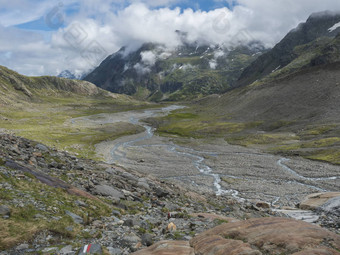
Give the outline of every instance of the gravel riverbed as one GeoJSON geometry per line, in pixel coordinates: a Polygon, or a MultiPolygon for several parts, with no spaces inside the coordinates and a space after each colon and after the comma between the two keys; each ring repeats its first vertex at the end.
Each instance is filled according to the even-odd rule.
{"type": "Polygon", "coordinates": [[[140,121],[144,118],[168,114],[172,110],[180,108],[179,106],[172,106],[167,108],[141,111],[132,111],[116,114],[108,114],[77,119],[76,121],[88,124],[86,125],[123,121],[141,125],[145,128],[145,132],[135,135],[123,137],[113,141],[104,142],[96,146],[97,154],[103,156],[106,162],[113,163],[129,169],[178,183],[182,183],[187,187],[202,194],[211,193],[226,196],[231,196],[237,199],[260,200],[268,202],[275,207],[294,206],[307,195],[315,192],[340,190],[340,167],[329,164],[298,158],[284,158],[278,155],[273,155],[249,148],[231,145],[224,140],[172,138],[162,137],[155,134],[153,128],[140,121]]]}

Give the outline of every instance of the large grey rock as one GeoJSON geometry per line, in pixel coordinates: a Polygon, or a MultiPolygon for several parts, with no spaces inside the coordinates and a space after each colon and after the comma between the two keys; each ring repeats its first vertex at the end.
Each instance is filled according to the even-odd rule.
{"type": "Polygon", "coordinates": [[[42,144],[38,144],[34,147],[37,149],[41,151],[45,151],[44,152],[48,151],[48,147],[42,144]]]}
{"type": "Polygon", "coordinates": [[[9,216],[11,212],[11,210],[8,206],[4,205],[0,205],[0,216],[9,216]]]}
{"type": "Polygon", "coordinates": [[[141,238],[139,238],[136,234],[132,233],[129,234],[122,238],[122,244],[127,247],[132,248],[138,243],[141,242],[141,238]]]}
{"type": "Polygon", "coordinates": [[[66,210],[65,213],[72,218],[74,222],[79,224],[83,224],[83,218],[78,215],[75,214],[71,212],[66,210]]]}
{"type": "Polygon", "coordinates": [[[73,249],[72,245],[68,245],[68,246],[63,247],[59,252],[60,255],[71,255],[76,253],[74,252],[73,249]]]}
{"type": "Polygon", "coordinates": [[[157,197],[162,198],[160,197],[164,197],[170,194],[169,193],[167,190],[166,190],[159,187],[158,188],[157,187],[155,191],[157,196],[157,197]]]}
{"type": "Polygon", "coordinates": [[[134,219],[127,219],[126,221],[125,219],[123,226],[132,227],[134,226],[136,222],[135,221],[134,219]]]}
{"type": "Polygon", "coordinates": [[[102,248],[101,245],[97,244],[88,244],[90,245],[86,245],[81,248],[78,254],[79,255],[91,254],[95,254],[99,255],[103,254],[102,248]]]}
{"type": "Polygon", "coordinates": [[[322,193],[316,193],[309,195],[301,202],[299,207],[303,210],[315,210],[320,207],[321,207],[325,204],[330,200],[337,197],[340,197],[340,192],[326,192],[322,193]]]}
{"type": "Polygon", "coordinates": [[[125,173],[122,173],[122,176],[127,179],[135,182],[138,182],[138,178],[131,174],[127,172],[123,172],[125,173]]]}
{"type": "Polygon", "coordinates": [[[110,186],[106,185],[98,185],[96,186],[95,187],[95,192],[100,195],[104,196],[108,196],[119,199],[123,199],[124,198],[124,194],[116,189],[110,186]]]}
{"type": "Polygon", "coordinates": [[[15,248],[17,249],[15,250],[24,250],[29,248],[29,245],[27,244],[21,244],[15,248]]]}
{"type": "Polygon", "coordinates": [[[153,240],[151,235],[146,233],[146,235],[145,233],[142,237],[142,244],[146,246],[151,246],[153,244],[153,240]]]}
{"type": "Polygon", "coordinates": [[[111,255],[121,255],[123,254],[121,249],[119,248],[107,247],[107,249],[110,254],[111,255]]]}
{"type": "Polygon", "coordinates": [[[111,168],[107,168],[106,171],[106,173],[113,175],[117,175],[117,171],[115,169],[111,168]]]}
{"type": "Polygon", "coordinates": [[[55,253],[60,249],[57,247],[48,247],[46,248],[45,248],[41,251],[44,253],[55,253]]]}
{"type": "Polygon", "coordinates": [[[325,204],[320,207],[320,210],[325,211],[323,212],[334,214],[338,216],[340,216],[340,196],[333,198],[327,201],[325,204]]]}
{"type": "Polygon", "coordinates": [[[146,179],[144,178],[140,178],[138,181],[137,186],[142,189],[149,190],[150,190],[150,187],[146,179]]]}

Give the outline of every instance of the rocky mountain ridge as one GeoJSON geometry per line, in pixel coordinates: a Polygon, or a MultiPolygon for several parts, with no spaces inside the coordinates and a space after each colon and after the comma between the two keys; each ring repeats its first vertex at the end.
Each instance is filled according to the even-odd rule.
{"type": "Polygon", "coordinates": [[[340,31],[340,26],[336,26],[340,21],[340,14],[335,12],[327,11],[325,12],[315,13],[310,16],[305,23],[301,23],[298,27],[289,32],[275,47],[261,56],[248,66],[242,73],[237,83],[237,86],[244,86],[250,84],[267,76],[279,74],[281,70],[287,67],[286,73],[290,73],[301,70],[302,68],[319,64],[326,64],[325,60],[322,62],[312,59],[324,55],[323,51],[329,47],[328,45],[332,39],[338,35],[340,31]]]}
{"type": "Polygon", "coordinates": [[[125,47],[116,53],[110,56],[101,63],[94,71],[87,75],[84,79],[91,82],[104,89],[117,93],[122,93],[130,95],[134,95],[142,99],[147,99],[155,101],[168,100],[180,100],[193,98],[216,93],[222,93],[233,87],[242,69],[255,59],[266,50],[259,42],[255,42],[246,46],[241,46],[230,49],[219,46],[207,46],[196,43],[193,44],[185,43],[181,46],[172,49],[161,45],[151,43],[145,44],[136,51],[131,52],[127,52],[125,47]]]}
{"type": "Polygon", "coordinates": [[[26,101],[40,101],[44,97],[60,97],[69,95],[88,96],[112,97],[112,94],[97,87],[95,85],[85,81],[72,80],[50,76],[40,77],[29,77],[21,75],[5,67],[0,66],[0,102],[4,104],[8,104],[26,101]]]}

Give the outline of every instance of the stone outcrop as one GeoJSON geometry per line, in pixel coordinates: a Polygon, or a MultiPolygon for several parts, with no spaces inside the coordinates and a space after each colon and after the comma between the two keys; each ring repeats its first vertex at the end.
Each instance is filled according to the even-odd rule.
{"type": "Polygon", "coordinates": [[[195,254],[203,255],[208,254],[287,254],[311,254],[309,249],[317,249],[313,254],[338,254],[335,249],[340,249],[340,237],[333,233],[320,227],[301,221],[283,218],[259,218],[245,221],[224,224],[216,227],[201,234],[190,241],[191,246],[195,249],[195,254]]]}
{"type": "Polygon", "coordinates": [[[338,197],[340,197],[340,192],[327,192],[325,193],[318,193],[312,194],[306,197],[306,199],[300,203],[300,209],[305,210],[314,210],[320,207],[325,204],[331,199],[338,197]]]}
{"type": "Polygon", "coordinates": [[[185,241],[162,241],[153,245],[146,249],[133,253],[131,254],[136,255],[195,255],[194,250],[194,249],[190,247],[189,242],[185,241]]]}
{"type": "Polygon", "coordinates": [[[237,222],[240,220],[231,217],[227,217],[222,215],[219,215],[211,213],[195,213],[190,215],[191,217],[198,218],[206,220],[212,220],[210,221],[216,220],[225,221],[227,223],[233,222],[237,222]]]}

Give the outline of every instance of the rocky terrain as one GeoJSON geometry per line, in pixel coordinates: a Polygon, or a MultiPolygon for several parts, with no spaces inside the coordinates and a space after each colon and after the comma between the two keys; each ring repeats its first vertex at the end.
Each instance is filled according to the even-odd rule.
{"type": "Polygon", "coordinates": [[[82,245],[88,243],[98,243],[111,254],[128,254],[160,240],[168,239],[173,240],[189,240],[198,233],[224,222],[235,221],[229,217],[242,219],[263,216],[268,213],[252,209],[251,205],[240,205],[231,198],[223,197],[205,197],[181,187],[158,180],[152,177],[143,175],[100,162],[82,159],[29,140],[2,133],[1,137],[0,210],[1,215],[0,224],[2,230],[0,241],[1,254],[34,254],[38,253],[49,254],[73,254],[82,245]],[[176,231],[167,229],[169,222],[174,222],[176,231]],[[14,230],[13,226],[20,228],[19,232],[14,230]],[[208,213],[200,216],[200,212],[208,213]]]}
{"type": "MultiPolygon", "coordinates": [[[[176,251],[168,254],[210,254],[212,247],[203,244],[211,242],[210,234],[226,236],[218,229],[208,230],[223,223],[234,224],[254,224],[266,230],[269,236],[271,231],[266,222],[272,218],[265,218],[256,224],[256,220],[236,222],[240,220],[265,217],[278,214],[270,210],[267,203],[245,201],[241,203],[228,196],[201,195],[176,184],[158,180],[151,176],[145,175],[100,162],[82,159],[35,142],[2,132],[0,142],[0,203],[1,225],[0,243],[1,255],[14,254],[78,254],[78,250],[84,245],[93,244],[92,248],[101,254],[129,254],[161,241],[156,246],[176,251]],[[173,243],[168,240],[180,240],[173,243]],[[211,231],[199,235],[206,230],[211,231]]],[[[263,254],[275,254],[279,250],[292,254],[307,247],[334,252],[326,254],[339,254],[331,248],[339,248],[339,238],[333,233],[315,226],[273,218],[273,227],[278,232],[277,247],[271,241],[266,244],[253,236],[251,240],[246,236],[252,233],[239,234],[224,226],[219,229],[229,229],[229,241],[215,241],[220,245],[216,254],[223,254],[236,245],[238,250],[253,252],[248,254],[262,254],[261,251],[267,251],[263,254]],[[290,244],[292,239],[286,240],[286,233],[292,233],[302,240],[294,246],[290,244]],[[299,228],[307,227],[314,230],[302,234],[299,228]],[[275,224],[285,225],[287,229],[280,230],[275,224]],[[257,248],[249,248],[256,244],[257,248]],[[241,240],[247,240],[243,245],[241,240]]],[[[163,254],[152,245],[151,252],[143,250],[136,254],[163,254]]],[[[239,229],[238,225],[231,225],[239,229]]],[[[258,234],[262,232],[255,229],[258,234]]]]}
{"type": "Polygon", "coordinates": [[[264,79],[268,79],[268,77],[278,77],[293,73],[307,67],[325,64],[332,62],[338,55],[332,46],[330,45],[333,38],[339,34],[340,28],[336,26],[340,20],[340,16],[338,12],[326,11],[325,12],[315,13],[310,16],[305,23],[300,24],[289,32],[275,47],[258,58],[247,67],[242,73],[237,82],[237,86],[241,86],[248,85],[258,80],[264,79]],[[332,58],[325,59],[325,52],[331,50],[332,54],[332,58]]]}

